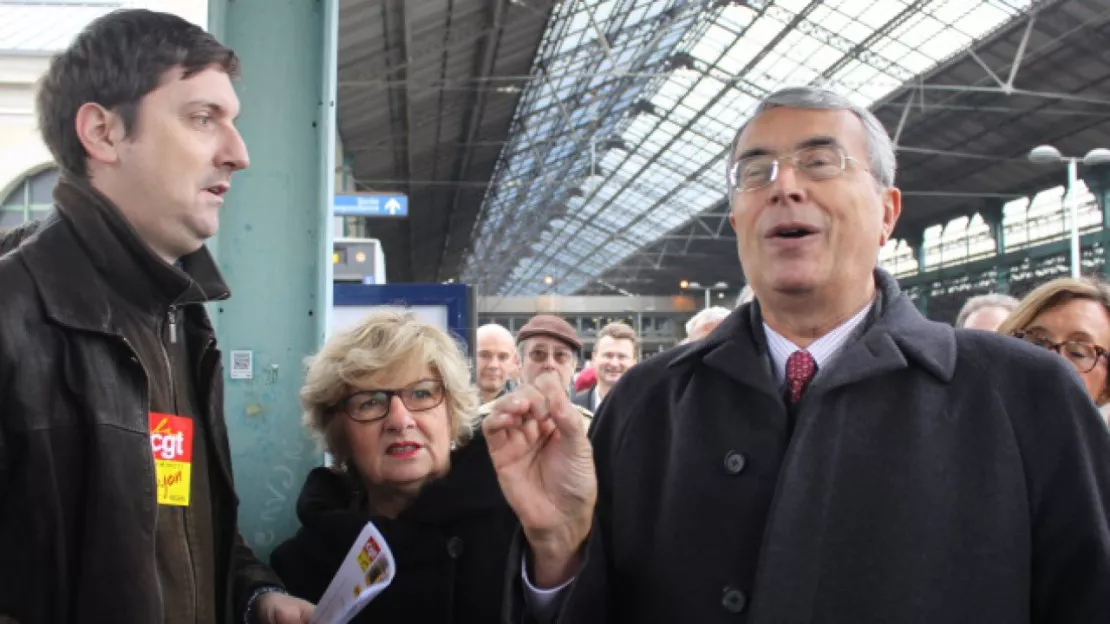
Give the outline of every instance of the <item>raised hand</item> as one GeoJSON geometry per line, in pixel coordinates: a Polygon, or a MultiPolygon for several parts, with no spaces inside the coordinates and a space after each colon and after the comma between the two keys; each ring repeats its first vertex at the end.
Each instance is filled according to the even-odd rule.
{"type": "Polygon", "coordinates": [[[570,403],[566,390],[554,373],[544,373],[534,382],[499,400],[483,423],[483,429],[502,491],[519,519],[534,556],[534,580],[540,587],[548,587],[560,584],[572,576],[577,568],[578,553],[589,533],[597,495],[597,483],[592,451],[581,416],[570,403]]]}

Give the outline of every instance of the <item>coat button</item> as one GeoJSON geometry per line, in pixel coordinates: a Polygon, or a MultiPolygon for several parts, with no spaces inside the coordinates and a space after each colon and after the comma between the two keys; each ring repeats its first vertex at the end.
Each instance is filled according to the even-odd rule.
{"type": "Polygon", "coordinates": [[[462,555],[463,547],[463,541],[459,536],[454,536],[448,540],[447,547],[447,552],[450,558],[455,559],[462,555]]]}
{"type": "Polygon", "coordinates": [[[730,451],[725,455],[724,464],[726,471],[729,475],[738,475],[743,471],[746,465],[746,458],[742,453],[735,451],[730,451]]]}
{"type": "Polygon", "coordinates": [[[747,602],[746,595],[740,590],[727,585],[723,590],[722,601],[722,605],[729,613],[740,613],[745,609],[747,602]]]}

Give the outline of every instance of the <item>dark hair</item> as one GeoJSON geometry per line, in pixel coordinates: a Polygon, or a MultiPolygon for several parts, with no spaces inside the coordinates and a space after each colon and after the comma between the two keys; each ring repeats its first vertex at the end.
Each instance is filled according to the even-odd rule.
{"type": "Polygon", "coordinates": [[[175,68],[183,69],[183,79],[214,65],[233,76],[238,75],[239,63],[234,52],[198,26],[172,14],[137,9],[112,12],[90,23],[66,50],[55,56],[41,82],[37,97],[38,119],[43,138],[61,169],[79,177],[87,177],[87,154],[77,135],[75,121],[78,108],[87,103],[95,103],[120,114],[127,136],[133,131],[141,99],[158,87],[166,73],[175,68]]]}
{"type": "Polygon", "coordinates": [[[41,224],[40,220],[31,220],[7,231],[0,231],[0,256],[19,247],[22,243],[26,239],[36,232],[41,224]]]}

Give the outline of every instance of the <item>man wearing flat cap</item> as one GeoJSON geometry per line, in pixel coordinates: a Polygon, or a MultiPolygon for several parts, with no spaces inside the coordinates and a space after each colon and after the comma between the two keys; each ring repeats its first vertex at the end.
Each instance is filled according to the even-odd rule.
{"type": "MultiPolygon", "coordinates": [[[[557,375],[568,396],[572,396],[572,382],[582,344],[574,328],[560,316],[542,314],[533,317],[518,332],[517,341],[520,358],[521,381],[525,385],[531,384],[543,373],[551,372],[557,375]]],[[[575,407],[584,419],[584,424],[588,427],[594,415],[589,409],[576,405],[575,407]]],[[[493,401],[480,407],[479,414],[483,417],[490,413],[493,401]]]]}

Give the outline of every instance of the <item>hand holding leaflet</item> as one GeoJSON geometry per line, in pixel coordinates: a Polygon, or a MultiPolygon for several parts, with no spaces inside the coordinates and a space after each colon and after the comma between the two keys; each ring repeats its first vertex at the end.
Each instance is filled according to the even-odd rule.
{"type": "Polygon", "coordinates": [[[395,562],[387,543],[372,522],[368,522],[350,549],[317,606],[311,624],[347,624],[354,617],[392,582],[396,571],[395,562]]]}

